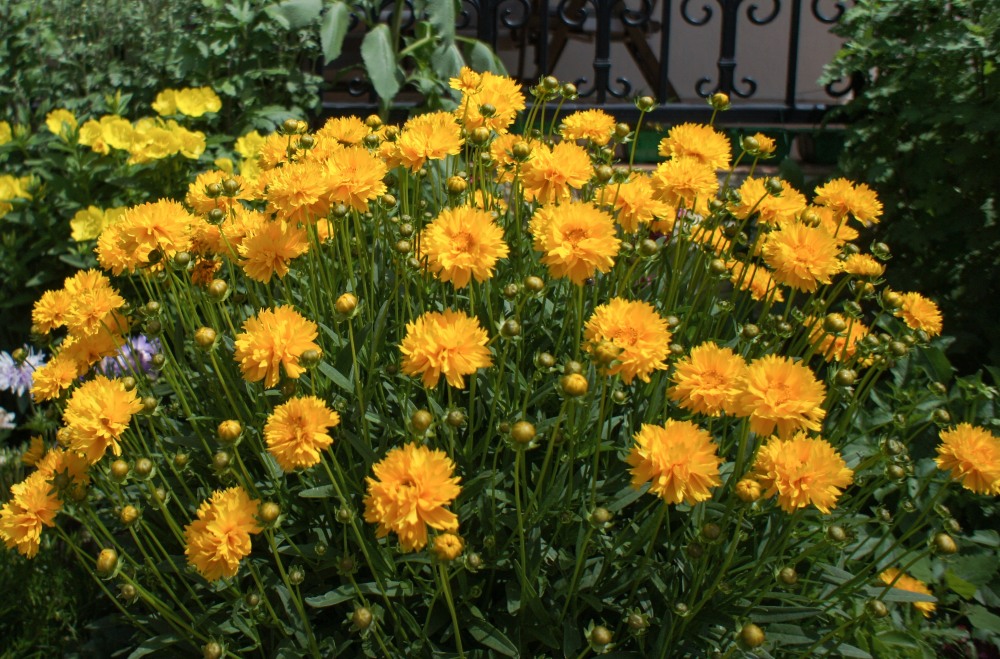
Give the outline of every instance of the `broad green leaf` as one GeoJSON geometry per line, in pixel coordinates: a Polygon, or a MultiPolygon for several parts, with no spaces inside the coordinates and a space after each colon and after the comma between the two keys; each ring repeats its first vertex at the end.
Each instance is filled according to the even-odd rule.
{"type": "Polygon", "coordinates": [[[299,496],[303,498],[331,498],[334,494],[335,490],[331,484],[310,488],[299,492],[299,496]]]}
{"type": "Polygon", "coordinates": [[[992,613],[982,606],[974,605],[968,609],[967,617],[974,628],[994,634],[1000,634],[1000,617],[992,613]]]}
{"type": "Polygon", "coordinates": [[[127,659],[137,659],[160,651],[168,647],[177,643],[180,639],[176,634],[164,634],[149,639],[139,645],[132,653],[128,655],[127,659]]]}
{"type": "Polygon", "coordinates": [[[456,4],[455,0],[427,0],[426,11],[430,22],[433,26],[437,34],[443,39],[445,43],[450,45],[454,42],[455,36],[456,4]]]}
{"type": "Polygon", "coordinates": [[[398,69],[389,28],[385,23],[377,26],[365,35],[361,47],[361,54],[369,77],[376,92],[384,105],[388,105],[399,91],[400,85],[397,75],[398,69]]]}
{"type": "Polygon", "coordinates": [[[344,2],[337,0],[329,5],[324,13],[320,27],[320,38],[325,64],[329,64],[340,56],[342,50],[343,42],[349,26],[350,12],[349,6],[344,2]]]}
{"type": "Polygon", "coordinates": [[[945,581],[949,588],[965,599],[971,599],[975,594],[978,589],[976,585],[969,582],[955,574],[955,572],[949,569],[944,573],[945,581]]]}
{"type": "Polygon", "coordinates": [[[473,637],[480,643],[503,656],[514,657],[519,656],[516,645],[498,629],[484,619],[481,612],[473,607],[472,612],[476,617],[466,623],[465,627],[473,637]]]}
{"type": "Polygon", "coordinates": [[[1000,557],[993,553],[983,553],[956,557],[949,568],[956,575],[966,581],[977,586],[985,585],[996,575],[1000,564],[1000,557]]]}
{"type": "Polygon", "coordinates": [[[501,75],[506,75],[503,65],[490,48],[484,43],[480,41],[471,41],[468,54],[466,60],[471,68],[478,72],[482,72],[489,71],[501,75]]]}
{"type": "Polygon", "coordinates": [[[287,22],[292,30],[296,30],[304,27],[315,21],[319,16],[322,10],[322,0],[287,0],[277,5],[276,10],[287,22]]]}

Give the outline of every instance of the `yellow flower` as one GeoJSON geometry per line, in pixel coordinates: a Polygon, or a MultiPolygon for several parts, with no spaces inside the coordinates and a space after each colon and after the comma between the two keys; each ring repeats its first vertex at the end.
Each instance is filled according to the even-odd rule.
{"type": "Polygon", "coordinates": [[[847,361],[855,355],[857,343],[870,333],[868,327],[859,320],[855,319],[847,319],[845,331],[836,334],[832,334],[824,329],[822,318],[809,317],[803,322],[810,331],[809,337],[810,343],[816,347],[816,352],[824,356],[826,361],[847,361]]]}
{"type": "Polygon", "coordinates": [[[221,108],[221,101],[215,92],[209,87],[202,87],[198,88],[188,88],[180,90],[166,89],[159,93],[152,105],[152,109],[162,116],[174,115],[178,113],[193,117],[199,117],[208,112],[218,112],[221,108]]]}
{"type": "Polygon", "coordinates": [[[674,385],[667,392],[670,399],[678,403],[682,408],[711,416],[717,416],[724,412],[728,414],[733,413],[736,400],[742,390],[742,383],[747,367],[744,359],[729,348],[720,346],[710,341],[691,349],[689,355],[677,362],[672,378],[674,385]]]}
{"type": "Polygon", "coordinates": [[[98,240],[98,259],[102,267],[119,276],[125,270],[134,271],[148,267],[155,262],[150,260],[151,253],[156,252],[165,259],[172,259],[178,252],[191,250],[192,226],[196,221],[179,202],[164,199],[156,202],[145,203],[127,210],[122,220],[105,228],[98,240]]]}
{"type": "Polygon", "coordinates": [[[55,357],[34,371],[31,391],[34,402],[44,402],[58,397],[64,389],[69,388],[77,379],[79,375],[76,361],[70,357],[60,354],[55,357]]]}
{"type": "Polygon", "coordinates": [[[626,459],[632,467],[632,486],[637,489],[647,482],[652,482],[648,491],[660,497],[667,503],[677,504],[683,502],[692,506],[711,497],[711,488],[720,485],[719,465],[722,461],[717,454],[717,448],[708,432],[689,421],[667,420],[663,426],[643,424],[634,437],[635,443],[626,459]]]}
{"type": "Polygon", "coordinates": [[[879,201],[875,192],[863,183],[856,186],[852,185],[850,181],[838,177],[815,189],[815,204],[832,209],[838,221],[850,216],[863,224],[868,225],[878,223],[883,209],[882,205],[879,201]]]}
{"type": "Polygon", "coordinates": [[[456,515],[445,508],[460,494],[459,477],[454,476],[454,464],[445,452],[414,444],[408,444],[389,451],[384,458],[373,466],[374,477],[366,477],[367,488],[364,516],[367,522],[377,524],[376,537],[385,537],[390,532],[396,532],[403,552],[418,551],[427,544],[427,527],[449,532],[458,531],[458,520],[456,515]]]}
{"type": "Polygon", "coordinates": [[[731,146],[727,137],[715,130],[710,126],[690,123],[685,123],[673,127],[659,145],[659,154],[671,158],[694,158],[713,170],[728,169],[730,164],[731,154],[731,146]]]}
{"type": "Polygon", "coordinates": [[[734,489],[736,495],[742,502],[751,503],[757,501],[762,495],[762,489],[760,484],[755,478],[745,477],[737,482],[734,489]]]}
{"type": "Polygon", "coordinates": [[[12,140],[13,136],[11,125],[6,121],[0,121],[0,146],[8,143],[12,140]]]}
{"type": "Polygon", "coordinates": [[[238,250],[241,257],[240,264],[250,279],[264,283],[269,283],[272,276],[283,277],[288,273],[290,262],[308,251],[309,243],[305,229],[281,219],[265,223],[245,236],[239,245],[238,250]]]}
{"type": "Polygon", "coordinates": [[[195,213],[206,214],[217,208],[226,212],[233,207],[241,205],[240,200],[247,200],[251,198],[248,182],[244,180],[242,176],[218,169],[213,171],[201,172],[188,187],[185,202],[195,213]],[[235,180],[240,189],[234,197],[224,193],[213,197],[209,196],[207,188],[211,185],[221,186],[224,180],[235,180]]]}
{"type": "Polygon", "coordinates": [[[525,109],[525,99],[519,83],[509,77],[497,75],[488,71],[481,73],[475,89],[464,92],[462,100],[454,111],[456,119],[461,122],[468,132],[480,127],[485,127],[498,133],[505,133],[514,122],[519,112],[525,109]],[[483,105],[492,108],[491,112],[483,113],[483,105]]]}
{"type": "Polygon", "coordinates": [[[239,363],[244,379],[250,382],[264,381],[265,387],[273,387],[279,382],[282,366],[286,376],[297,380],[305,370],[299,363],[299,357],[307,350],[319,350],[320,346],[313,341],[317,336],[317,324],[303,317],[290,306],[286,305],[271,309],[263,309],[254,317],[247,319],[242,326],[244,331],[236,336],[235,342],[234,359],[239,363]]]}
{"type": "Polygon", "coordinates": [[[244,159],[255,159],[260,153],[265,141],[265,137],[261,135],[258,131],[254,130],[255,131],[245,134],[237,139],[234,146],[234,150],[244,159]]]}
{"type": "MultiPolygon", "coordinates": [[[[71,334],[63,343],[59,357],[71,360],[76,364],[77,375],[81,376],[87,373],[90,366],[104,358],[114,355],[127,341],[109,325],[109,331],[100,331],[90,335],[75,336],[71,334]]],[[[121,328],[127,327],[127,322],[121,319],[121,328]]]]}
{"type": "Polygon", "coordinates": [[[119,150],[129,150],[135,136],[135,131],[131,122],[124,118],[116,115],[105,115],[99,119],[100,135],[102,140],[111,148],[119,150]]]}
{"type": "Polygon", "coordinates": [[[718,192],[719,182],[715,170],[695,158],[673,158],[660,164],[652,175],[652,185],[656,198],[672,207],[692,209],[701,214],[707,214],[707,202],[718,192]]]}
{"type": "Polygon", "coordinates": [[[653,371],[667,368],[665,361],[668,356],[671,335],[666,322],[649,303],[613,298],[606,304],[598,306],[586,323],[584,331],[584,348],[592,354],[598,354],[602,347],[610,348],[614,360],[604,368],[606,375],[620,375],[625,384],[631,384],[635,376],[647,383],[653,371]]]}
{"type": "Polygon", "coordinates": [[[758,155],[766,159],[772,156],[776,149],[775,139],[758,132],[751,136],[758,142],[758,147],[752,155],[758,155]]]}
{"type": "Polygon", "coordinates": [[[34,303],[32,314],[32,324],[41,334],[47,334],[53,329],[63,326],[72,300],[64,289],[47,291],[34,303]]]}
{"type": "Polygon", "coordinates": [[[255,517],[259,508],[260,502],[251,498],[241,487],[234,487],[226,490],[214,492],[210,499],[202,503],[197,512],[197,519],[185,527],[186,559],[206,580],[214,581],[224,577],[229,578],[237,574],[240,560],[251,553],[251,542],[250,535],[259,533],[261,528],[255,517]]]}
{"type": "Polygon", "coordinates": [[[755,265],[749,265],[740,261],[730,261],[727,265],[730,270],[730,281],[741,290],[749,291],[753,299],[760,301],[773,294],[773,300],[779,302],[784,300],[783,293],[768,271],[755,265]]]}
{"type": "MultiPolygon", "coordinates": [[[[895,588],[900,590],[927,595],[932,595],[931,591],[923,582],[903,573],[896,567],[886,569],[879,575],[882,582],[895,588]]],[[[936,603],[929,601],[914,601],[912,603],[915,609],[921,612],[924,617],[930,617],[936,608],[936,603]]]]}
{"type": "Polygon", "coordinates": [[[313,135],[318,141],[331,140],[347,145],[357,145],[371,132],[366,124],[358,117],[353,115],[345,117],[332,117],[313,135]]]}
{"type": "Polygon", "coordinates": [[[788,438],[795,432],[801,430],[818,431],[826,412],[821,406],[825,396],[825,387],[807,366],[778,355],[766,355],[750,363],[747,369],[743,390],[736,403],[735,413],[749,418],[751,430],[759,435],[768,435],[776,432],[782,438],[788,438]]]}
{"type": "Polygon", "coordinates": [[[593,109],[575,112],[565,117],[560,125],[560,133],[565,140],[576,140],[585,139],[598,146],[603,146],[607,145],[614,131],[616,122],[614,117],[598,109],[593,109]]]}
{"type": "Polygon", "coordinates": [[[838,258],[839,248],[838,242],[821,228],[812,228],[796,223],[788,223],[770,234],[763,250],[764,261],[773,269],[773,277],[777,282],[802,291],[811,292],[815,291],[819,284],[829,284],[832,276],[840,272],[842,265],[838,258]]]}
{"type": "Polygon", "coordinates": [[[460,127],[451,113],[443,112],[433,112],[416,116],[407,121],[394,144],[394,154],[402,166],[414,172],[418,170],[429,160],[441,160],[450,155],[459,155],[463,143],[460,127]]]}
{"type": "Polygon", "coordinates": [[[324,180],[323,169],[315,162],[288,164],[268,170],[262,177],[262,184],[266,187],[267,209],[279,218],[295,223],[312,223],[328,214],[330,203],[327,186],[324,180]]]}
{"type": "Polygon", "coordinates": [[[299,468],[307,468],[318,464],[321,459],[320,452],[329,447],[333,440],[326,430],[339,424],[341,419],[338,413],[330,410],[322,400],[314,396],[308,396],[292,399],[276,407],[264,426],[264,436],[269,452],[287,473],[299,468]]]}
{"type": "Polygon", "coordinates": [[[57,109],[48,113],[45,120],[47,129],[54,134],[58,136],[62,135],[64,130],[68,133],[72,133],[78,126],[77,120],[73,113],[65,109],[57,109]]]}
{"type": "Polygon", "coordinates": [[[411,376],[421,374],[424,386],[433,387],[437,385],[441,375],[445,376],[449,385],[460,388],[464,387],[464,376],[475,373],[476,369],[489,367],[492,363],[486,331],[481,328],[476,317],[469,318],[463,311],[446,310],[442,313],[428,312],[406,326],[406,334],[399,348],[404,357],[402,367],[404,373],[411,376]]]}
{"type": "Polygon", "coordinates": [[[841,493],[853,481],[853,471],[847,467],[843,459],[828,442],[820,438],[812,438],[801,432],[787,440],[772,436],[760,449],[754,467],[757,477],[767,496],[777,495],[780,507],[788,514],[811,504],[826,515],[834,508],[841,493]]]}
{"type": "Polygon", "coordinates": [[[420,252],[427,256],[429,268],[444,282],[451,282],[456,289],[466,287],[473,276],[481,283],[492,277],[498,259],[505,258],[509,251],[503,239],[503,230],[495,224],[491,213],[466,206],[453,208],[446,208],[425,228],[420,237],[420,252]]]}
{"type": "Polygon", "coordinates": [[[45,445],[41,436],[32,436],[28,447],[22,455],[21,460],[24,465],[29,466],[35,466],[45,453],[45,445]]]}
{"type": "Polygon", "coordinates": [[[438,559],[446,562],[455,560],[462,552],[464,548],[464,542],[461,537],[453,533],[443,533],[434,537],[431,550],[438,559]]]}
{"type": "Polygon", "coordinates": [[[70,222],[71,232],[71,236],[74,241],[79,242],[94,240],[99,237],[101,233],[107,224],[106,217],[104,210],[94,206],[89,206],[88,208],[77,211],[70,222]]]}
{"type": "Polygon", "coordinates": [[[38,552],[43,526],[54,527],[54,518],[61,508],[62,503],[42,472],[35,472],[20,483],[14,484],[11,488],[12,497],[0,510],[0,536],[8,548],[16,548],[20,553],[28,558],[33,558],[38,552]]]}
{"type": "Polygon", "coordinates": [[[729,209],[736,218],[742,220],[748,219],[752,214],[757,214],[760,222],[770,225],[780,225],[791,222],[807,207],[806,199],[800,192],[785,184],[781,194],[776,196],[771,194],[766,190],[764,180],[750,177],[744,180],[739,189],[739,202],[729,204],[729,209]]]}
{"type": "Polygon", "coordinates": [[[90,465],[84,456],[72,451],[66,451],[60,448],[53,448],[44,454],[37,464],[37,470],[44,476],[46,481],[52,481],[58,477],[70,488],[82,488],[90,481],[88,472],[90,465]]]}
{"type": "Polygon", "coordinates": [[[620,246],[620,241],[616,234],[613,217],[586,202],[571,201],[557,206],[551,205],[540,207],[531,217],[529,229],[534,238],[534,249],[543,253],[541,261],[548,266],[553,277],[567,277],[575,284],[582,285],[597,272],[606,273],[612,268],[620,246]]]}
{"type": "Polygon", "coordinates": [[[460,71],[458,77],[449,79],[449,86],[457,91],[468,93],[476,91],[481,83],[482,76],[469,67],[463,66],[460,71]]]}
{"type": "Polygon", "coordinates": [[[370,202],[385,194],[387,188],[383,180],[387,172],[387,167],[383,160],[362,147],[349,147],[338,152],[336,156],[325,161],[322,171],[323,181],[330,204],[342,203],[359,212],[368,212],[370,202]]]}
{"type": "Polygon", "coordinates": [[[872,278],[880,277],[885,272],[885,266],[870,255],[866,254],[851,254],[843,261],[843,270],[847,273],[857,277],[872,278]]]}
{"type": "Polygon", "coordinates": [[[568,199],[572,189],[581,189],[593,175],[593,165],[585,149],[571,142],[561,142],[551,147],[544,144],[536,144],[532,147],[530,159],[522,165],[521,178],[525,193],[526,200],[544,204],[548,204],[568,199]]]}
{"type": "Polygon", "coordinates": [[[121,382],[98,375],[75,390],[69,400],[62,417],[66,426],[61,437],[71,449],[81,454],[92,464],[100,460],[110,446],[115,456],[122,454],[118,440],[128,426],[133,415],[142,409],[142,403],[134,392],[127,391],[121,382]]]}
{"type": "Polygon", "coordinates": [[[936,462],[939,468],[950,473],[952,479],[961,481],[963,487],[977,493],[995,495],[1000,494],[1000,439],[984,428],[966,423],[962,423],[951,429],[941,431],[940,436],[942,441],[937,450],[936,462]]]}
{"type": "Polygon", "coordinates": [[[102,126],[99,121],[91,119],[84,123],[80,128],[78,138],[79,145],[90,146],[93,152],[105,155],[110,152],[110,148],[104,139],[103,134],[102,126]]]}
{"type": "Polygon", "coordinates": [[[902,318],[908,327],[914,330],[923,330],[931,337],[941,334],[943,321],[942,316],[936,304],[927,298],[916,292],[902,293],[902,305],[893,313],[898,317],[902,318]]]}
{"type": "Polygon", "coordinates": [[[79,272],[65,281],[64,288],[70,300],[64,319],[70,333],[80,337],[106,332],[121,333],[128,328],[128,322],[119,311],[125,304],[125,300],[111,285],[107,277],[95,269],[79,272]]]}
{"type": "Polygon", "coordinates": [[[655,197],[651,178],[647,175],[638,175],[618,186],[612,186],[608,189],[614,191],[614,196],[610,202],[617,214],[617,221],[624,231],[631,233],[637,233],[640,224],[648,224],[659,219],[668,219],[672,220],[677,210],[655,197]]]}

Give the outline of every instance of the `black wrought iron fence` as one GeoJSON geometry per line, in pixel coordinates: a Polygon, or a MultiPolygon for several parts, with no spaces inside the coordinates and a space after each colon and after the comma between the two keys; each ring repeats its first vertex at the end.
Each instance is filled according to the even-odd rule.
{"type": "MultiPolygon", "coordinates": [[[[710,111],[703,99],[720,90],[735,100],[727,122],[797,125],[818,123],[829,109],[857,90],[858,81],[840,81],[803,93],[803,80],[814,83],[831,52],[819,53],[820,63],[816,64],[816,36],[825,37],[829,49],[829,27],[839,21],[851,2],[826,0],[550,0],[463,0],[457,30],[491,45],[505,63],[511,75],[529,85],[548,74],[577,83],[580,98],[563,106],[566,111],[599,106],[628,121],[638,113],[631,99],[640,94],[654,95],[660,104],[650,118],[655,122],[706,121],[710,111]],[[812,55],[813,72],[803,72],[801,63],[812,55]],[[705,68],[692,80],[692,66],[705,68]],[[677,43],[686,40],[679,54],[677,43]]],[[[378,106],[360,67],[355,75],[342,76],[323,100],[326,113],[374,110],[378,106]]],[[[402,96],[400,106],[415,102],[402,96]]]]}

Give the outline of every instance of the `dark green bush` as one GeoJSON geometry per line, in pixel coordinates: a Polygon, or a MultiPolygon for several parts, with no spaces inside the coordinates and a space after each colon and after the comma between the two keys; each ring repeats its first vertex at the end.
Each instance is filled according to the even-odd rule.
{"type": "Polygon", "coordinates": [[[901,290],[921,290],[937,298],[945,314],[945,333],[956,337],[952,355],[962,370],[974,370],[984,361],[1000,364],[1000,298],[995,294],[1000,275],[1000,228],[997,224],[1000,198],[1000,168],[994,159],[1000,138],[1000,4],[992,0],[862,0],[847,12],[835,31],[849,40],[827,69],[826,81],[859,76],[864,84],[863,92],[844,108],[849,125],[848,140],[840,164],[846,175],[872,184],[885,204],[885,222],[874,230],[875,237],[891,244],[895,257],[889,282],[901,290]]]}

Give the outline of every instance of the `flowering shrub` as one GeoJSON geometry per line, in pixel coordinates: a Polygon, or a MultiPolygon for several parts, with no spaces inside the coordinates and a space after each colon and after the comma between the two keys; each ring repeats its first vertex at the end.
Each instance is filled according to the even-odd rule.
{"type": "Polygon", "coordinates": [[[817,190],[814,203],[778,179],[756,177],[756,165],[774,146],[763,134],[744,141],[736,160],[751,164],[749,177],[736,186],[728,144],[712,126],[676,125],[660,145],[665,161],[647,174],[616,158],[634,148],[632,129],[601,114],[552,116],[550,102],[575,92],[547,77],[526,95],[506,78],[466,70],[452,82],[464,96],[455,112],[433,112],[390,127],[376,117],[332,119],[315,133],[293,119],[255,143],[240,167],[193,176],[185,193],[128,206],[97,238],[98,269],[82,271],[35,303],[34,335],[52,356],[33,370],[32,396],[52,419],[25,457],[35,465],[0,511],[0,539],[26,557],[68,544],[132,625],[138,652],[201,650],[205,656],[403,656],[666,655],[723,653],[882,656],[964,638],[953,623],[964,616],[991,625],[990,600],[1000,536],[994,531],[965,532],[946,506],[993,496],[1000,490],[1000,440],[984,426],[953,422],[930,340],[942,330],[937,307],[918,293],[888,290],[882,278],[888,247],[854,245],[858,225],[880,221],[883,207],[867,186],[838,179],[817,190]],[[157,338],[149,370],[136,358],[107,361],[141,333],[157,338]],[[927,452],[914,439],[940,427],[939,446],[927,452]],[[88,545],[64,531],[70,523],[82,525],[93,539],[88,545]],[[526,108],[524,135],[510,132],[521,108],[526,108]]]}

